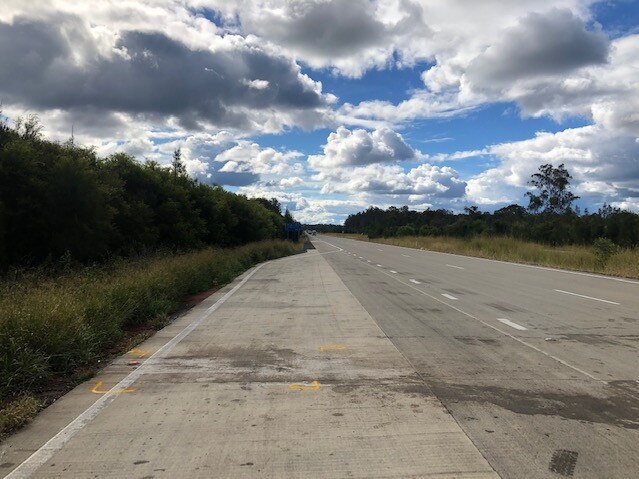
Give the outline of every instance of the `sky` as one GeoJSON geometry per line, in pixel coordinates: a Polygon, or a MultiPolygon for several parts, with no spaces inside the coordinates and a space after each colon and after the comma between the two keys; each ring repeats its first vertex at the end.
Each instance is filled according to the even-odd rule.
{"type": "Polygon", "coordinates": [[[4,0],[0,15],[0,98],[3,113],[11,122],[24,115],[37,114],[49,139],[66,141],[73,130],[75,142],[91,146],[103,157],[123,150],[139,159],[168,164],[175,149],[179,147],[190,176],[251,197],[276,198],[304,223],[342,223],[348,215],[370,207],[408,206],[417,210],[443,208],[458,212],[473,204],[488,212],[516,202],[524,206],[529,177],[543,164],[566,164],[581,209],[597,210],[603,203],[639,212],[639,0],[588,1],[584,0],[241,0],[28,0],[4,0]]]}

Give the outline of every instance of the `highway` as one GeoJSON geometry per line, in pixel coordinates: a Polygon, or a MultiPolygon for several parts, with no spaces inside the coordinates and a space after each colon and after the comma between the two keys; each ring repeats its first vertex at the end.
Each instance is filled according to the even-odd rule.
{"type": "Polygon", "coordinates": [[[337,238],[318,236],[314,242],[320,251],[340,250],[340,254],[325,256],[344,283],[420,375],[493,467],[502,477],[638,477],[639,465],[639,281],[603,277],[337,238]]]}
{"type": "Polygon", "coordinates": [[[12,479],[31,477],[135,477],[139,478],[210,477],[438,477],[487,478],[636,477],[639,466],[639,283],[635,282],[369,243],[318,235],[308,252],[259,265],[215,294],[43,411],[32,423],[0,444],[0,474],[12,479]]]}

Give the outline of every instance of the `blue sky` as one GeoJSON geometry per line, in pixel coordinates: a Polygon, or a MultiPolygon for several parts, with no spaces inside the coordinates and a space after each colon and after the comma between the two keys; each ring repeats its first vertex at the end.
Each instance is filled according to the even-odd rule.
{"type": "Polygon", "coordinates": [[[277,197],[300,221],[341,223],[348,214],[373,206],[407,205],[414,209],[443,208],[459,211],[471,204],[490,211],[514,202],[523,204],[529,176],[543,163],[565,164],[574,177],[573,186],[583,208],[596,209],[604,203],[639,211],[639,4],[635,1],[544,0],[537,2],[490,0],[474,4],[460,0],[237,0],[137,1],[125,5],[57,0],[9,1],[0,14],[0,91],[4,112],[12,119],[27,112],[38,113],[50,138],[65,140],[73,124],[77,140],[94,147],[103,157],[118,151],[168,164],[174,148],[181,148],[190,175],[249,196],[277,197]]]}

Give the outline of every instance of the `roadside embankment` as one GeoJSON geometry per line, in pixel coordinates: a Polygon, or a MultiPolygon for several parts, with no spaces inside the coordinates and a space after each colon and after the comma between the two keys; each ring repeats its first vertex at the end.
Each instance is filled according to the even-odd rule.
{"type": "Polygon", "coordinates": [[[24,424],[41,408],[96,371],[107,358],[132,347],[168,322],[169,314],[178,310],[187,296],[220,287],[250,267],[260,262],[293,254],[301,251],[302,245],[283,241],[263,241],[231,249],[207,249],[183,254],[155,256],[138,260],[121,260],[106,266],[83,268],[54,278],[32,274],[0,282],[0,436],[24,424]]]}
{"type": "Polygon", "coordinates": [[[630,278],[639,278],[639,249],[620,249],[603,260],[594,247],[577,245],[556,247],[537,243],[518,240],[510,237],[498,237],[479,236],[467,239],[439,236],[412,236],[371,239],[362,234],[330,234],[333,236],[349,238],[358,240],[405,247],[506,261],[580,271],[597,273],[630,278]]]}

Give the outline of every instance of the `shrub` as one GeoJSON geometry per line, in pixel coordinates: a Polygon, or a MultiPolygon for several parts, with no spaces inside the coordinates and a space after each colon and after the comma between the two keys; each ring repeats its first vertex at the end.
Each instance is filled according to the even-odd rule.
{"type": "Polygon", "coordinates": [[[598,262],[602,267],[606,265],[610,258],[618,252],[618,247],[611,240],[602,237],[595,240],[593,244],[594,252],[598,262]]]}
{"type": "Polygon", "coordinates": [[[396,236],[415,236],[416,232],[415,228],[411,225],[403,225],[398,228],[396,232],[396,236]]]}

